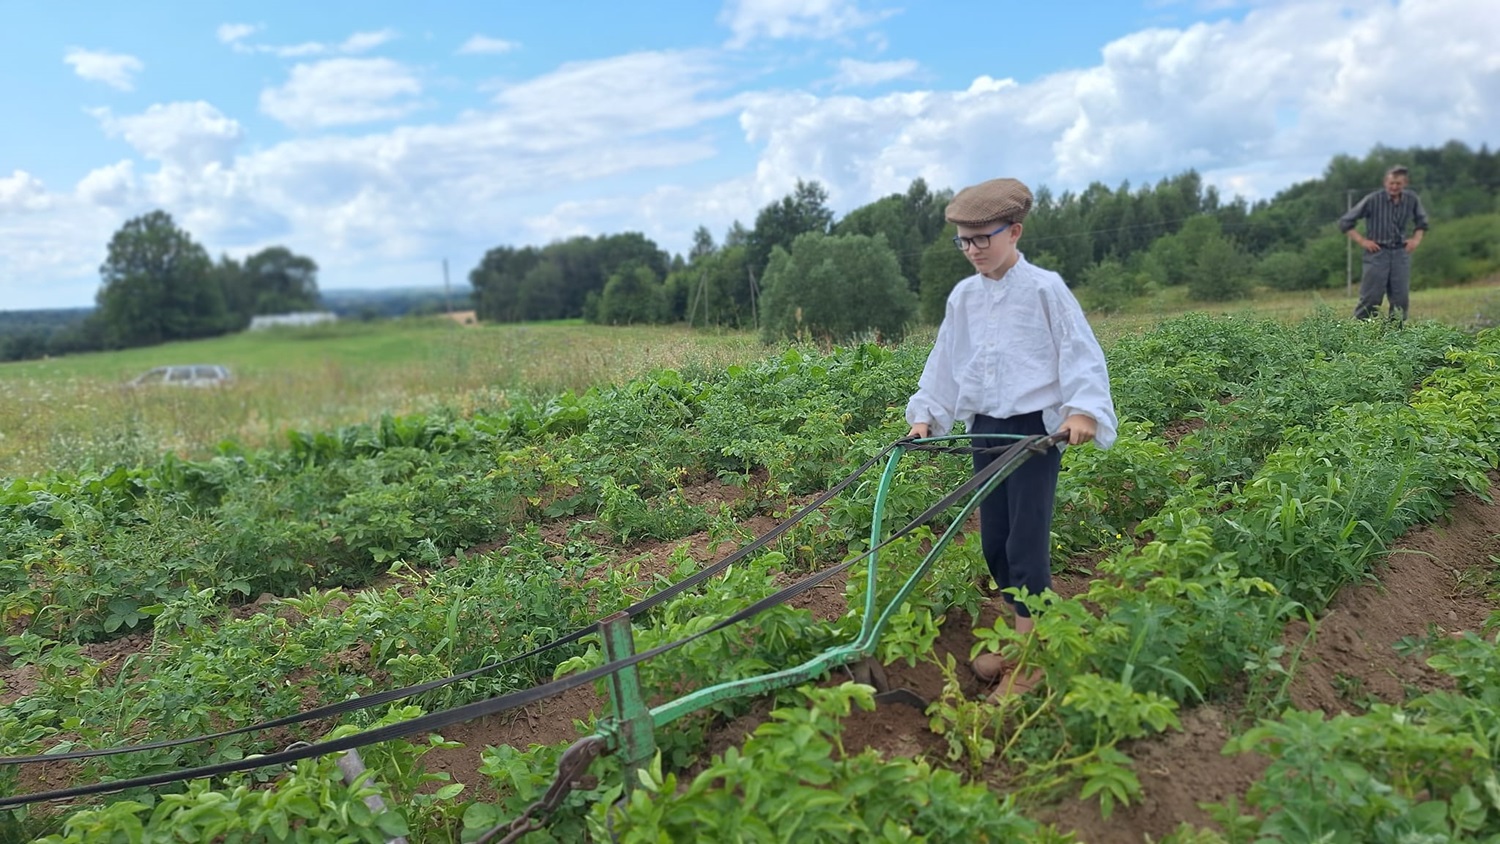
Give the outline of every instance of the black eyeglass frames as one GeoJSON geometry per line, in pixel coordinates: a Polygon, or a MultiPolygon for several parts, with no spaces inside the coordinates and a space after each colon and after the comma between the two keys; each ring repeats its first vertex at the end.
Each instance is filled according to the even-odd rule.
{"type": "Polygon", "coordinates": [[[970,246],[980,249],[987,248],[992,237],[1006,231],[1012,224],[1008,223],[986,234],[981,234],[970,237],[956,236],[952,239],[955,246],[962,251],[970,246]]]}

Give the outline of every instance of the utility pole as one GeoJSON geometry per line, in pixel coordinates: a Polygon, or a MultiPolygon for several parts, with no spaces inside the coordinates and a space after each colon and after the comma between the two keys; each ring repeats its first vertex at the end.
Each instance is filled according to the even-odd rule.
{"type": "Polygon", "coordinates": [[[445,294],[445,311],[451,320],[452,315],[451,298],[451,291],[449,277],[448,261],[446,257],[442,260],[445,294]]]}
{"type": "Polygon", "coordinates": [[[754,328],[757,332],[759,328],[758,311],[758,286],[752,269],[747,265],[747,273],[749,281],[749,288],[752,311],[752,322],[754,328]]]}

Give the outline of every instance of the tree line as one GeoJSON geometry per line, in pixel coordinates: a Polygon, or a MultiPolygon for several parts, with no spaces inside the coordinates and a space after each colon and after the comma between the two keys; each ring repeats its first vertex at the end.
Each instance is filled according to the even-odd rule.
{"type": "MultiPolygon", "coordinates": [[[[699,225],[686,255],[671,255],[639,232],[572,238],[540,246],[491,248],[469,275],[480,320],[506,322],[581,318],[599,324],[685,323],[698,328],[756,330],[769,342],[793,336],[834,342],[865,335],[896,340],[910,324],[938,322],[951,287],[972,272],[942,215],[953,191],[933,189],[918,177],[905,192],[890,194],[836,218],[822,184],[800,180],[788,195],[761,208],[750,228],[735,220],[720,240],[699,225]]],[[[1414,259],[1414,286],[1461,282],[1500,271],[1500,153],[1454,141],[1439,147],[1375,148],[1363,157],[1336,155],[1320,177],[1292,185],[1266,200],[1225,199],[1193,169],[1143,186],[1091,184],[1082,191],[1057,194],[1040,185],[1020,246],[1032,262],[1059,272],[1091,310],[1112,311],[1157,288],[1183,286],[1192,298],[1208,301],[1242,298],[1259,286],[1287,291],[1343,284],[1347,243],[1333,223],[1352,201],[1377,188],[1387,167],[1404,163],[1434,225],[1414,259]]],[[[317,308],[317,263],[277,245],[238,261],[223,255],[217,262],[162,210],[126,221],[109,243],[94,311],[82,321],[38,320],[23,328],[0,319],[0,361],[216,336],[245,328],[255,315],[317,308]]]]}
{"type": "MultiPolygon", "coordinates": [[[[789,195],[762,208],[749,229],[736,220],[719,242],[700,225],[687,255],[669,256],[640,233],[575,238],[538,247],[492,249],[470,275],[481,320],[501,321],[578,318],[606,324],[683,322],[701,328],[758,329],[767,341],[798,336],[837,341],[864,334],[895,338],[912,322],[936,323],[953,284],[972,273],[942,216],[952,190],[934,190],[917,178],[905,192],[884,196],[837,219],[819,182],[799,182],[789,195]]],[[[1092,184],[1081,191],[1057,193],[1039,185],[1020,246],[1030,261],[1059,272],[1089,308],[1107,312],[1159,287],[1184,286],[1193,299],[1208,301],[1242,298],[1259,286],[1289,291],[1344,284],[1346,242],[1334,224],[1351,202],[1378,187],[1388,166],[1405,164],[1434,224],[1413,265],[1417,286],[1467,281],[1500,269],[1500,154],[1454,141],[1436,148],[1376,146],[1364,157],[1333,157],[1320,177],[1297,183],[1264,200],[1226,199],[1194,169],[1141,186],[1092,184]]]]}
{"type": "Polygon", "coordinates": [[[129,220],[112,236],[101,271],[101,285],[96,295],[96,308],[81,320],[35,320],[23,328],[0,332],[0,360],[21,360],[79,352],[127,348],[215,336],[245,329],[254,316],[317,309],[319,301],[316,261],[279,245],[253,253],[242,262],[224,255],[217,261],[165,212],[158,210],[129,220]]]}

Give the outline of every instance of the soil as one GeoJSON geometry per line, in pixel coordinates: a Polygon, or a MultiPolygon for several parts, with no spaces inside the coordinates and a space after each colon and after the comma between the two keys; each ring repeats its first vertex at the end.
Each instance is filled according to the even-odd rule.
{"type": "MultiPolygon", "coordinates": [[[[1495,609],[1485,583],[1494,579],[1496,566],[1490,556],[1500,554],[1500,503],[1487,503],[1469,494],[1460,494],[1444,521],[1409,532],[1391,549],[1373,581],[1343,588],[1311,632],[1302,622],[1287,625],[1286,642],[1289,652],[1305,644],[1288,694],[1298,709],[1358,713],[1374,699],[1394,704],[1429,691],[1452,687],[1447,677],[1427,667],[1419,655],[1402,656],[1393,648],[1397,640],[1464,631],[1482,632],[1495,609]]],[[[1107,822],[1101,818],[1096,803],[1067,799],[1038,818],[1075,832],[1085,844],[1108,844],[1160,840],[1184,823],[1217,829],[1199,805],[1243,797],[1269,762],[1253,755],[1226,757],[1220,752],[1228,738],[1250,720],[1242,708],[1201,706],[1180,714],[1184,729],[1122,748],[1134,760],[1145,798],[1138,804],[1116,809],[1107,822]]],[[[1491,498],[1500,501],[1500,475],[1491,474],[1491,498]]]]}
{"type": "MultiPolygon", "coordinates": [[[[1371,582],[1343,589],[1311,631],[1305,623],[1289,624],[1286,637],[1289,652],[1302,649],[1289,697],[1301,709],[1356,713],[1375,699],[1399,704],[1406,696],[1445,687],[1445,679],[1413,657],[1399,655],[1392,646],[1401,638],[1482,629],[1492,611],[1493,555],[1500,555],[1500,506],[1461,494],[1444,522],[1409,533],[1393,548],[1371,582]]],[[[1226,757],[1220,752],[1228,738],[1249,720],[1245,712],[1230,701],[1180,712],[1183,729],[1121,747],[1133,760],[1144,791],[1141,802],[1116,809],[1107,821],[1100,817],[1097,802],[1067,799],[1031,815],[1095,844],[1160,840],[1184,822],[1205,827],[1214,826],[1199,804],[1242,798],[1267,764],[1254,756],[1226,757]]],[[[443,736],[464,746],[430,751],[424,758],[428,771],[442,771],[466,785],[472,798],[494,797],[491,784],[478,772],[484,747],[552,745],[580,738],[608,705],[589,685],[520,711],[449,727],[443,736]]],[[[870,712],[857,712],[846,721],[844,743],[850,754],[871,747],[883,753],[943,762],[946,745],[920,709],[889,702],[870,712]]],[[[968,667],[974,627],[994,625],[1002,602],[992,596],[976,620],[957,610],[944,619],[933,653],[939,662],[952,655],[964,694],[978,696],[983,686],[968,667]]],[[[732,546],[715,547],[706,533],[681,540],[635,544],[622,559],[639,561],[643,584],[673,573],[673,552],[686,544],[687,554],[701,566],[725,556],[732,546]]],[[[941,696],[945,680],[937,661],[883,666],[889,688],[908,689],[927,703],[941,696]]],[[[745,715],[710,729],[702,760],[741,742],[769,716],[770,703],[761,699],[745,715]]],[[[823,619],[846,613],[843,576],[799,596],[796,603],[823,619]]],[[[135,636],[112,643],[88,646],[88,653],[118,669],[125,656],[149,648],[149,636],[135,636]]],[[[30,668],[0,668],[0,702],[14,700],[35,686],[30,668]]],[[[1054,583],[1060,594],[1075,595],[1088,588],[1089,560],[1066,566],[1054,583]]],[[[65,766],[30,767],[23,789],[54,787],[69,778],[65,766]]],[[[744,490],[709,482],[693,492],[707,507],[734,501],[744,490]]],[[[774,520],[758,515],[743,525],[757,535],[773,526],[774,520]]],[[[1500,475],[1493,475],[1493,494],[1500,497],[1500,475]]],[[[848,677],[840,671],[824,682],[840,682],[848,677]]]]}

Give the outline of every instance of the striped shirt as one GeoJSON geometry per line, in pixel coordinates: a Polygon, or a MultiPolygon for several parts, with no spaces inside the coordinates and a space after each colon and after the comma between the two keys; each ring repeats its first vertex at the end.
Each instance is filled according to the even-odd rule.
{"type": "Polygon", "coordinates": [[[1415,230],[1425,230],[1429,227],[1425,211],[1418,196],[1409,190],[1403,190],[1398,199],[1392,201],[1384,189],[1369,193],[1338,220],[1340,231],[1346,233],[1353,229],[1360,218],[1365,218],[1366,237],[1382,247],[1391,249],[1404,247],[1406,238],[1406,229],[1408,222],[1414,222],[1415,230]]]}

